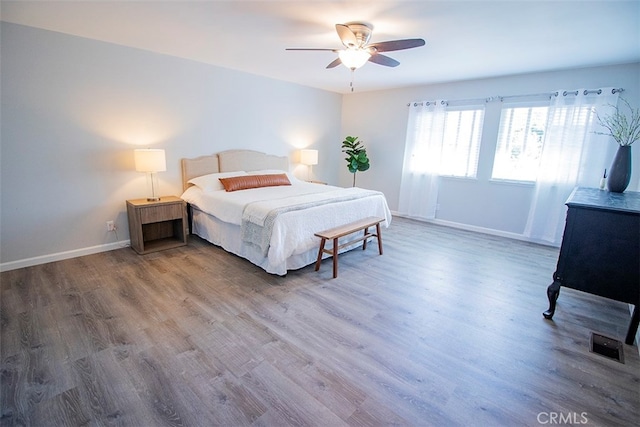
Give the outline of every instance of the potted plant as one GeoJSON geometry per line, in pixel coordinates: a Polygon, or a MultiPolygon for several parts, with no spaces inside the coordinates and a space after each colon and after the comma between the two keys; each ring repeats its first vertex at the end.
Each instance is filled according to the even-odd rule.
{"type": "Polygon", "coordinates": [[[370,165],[366,150],[360,141],[358,141],[358,137],[347,136],[342,143],[342,152],[347,154],[346,160],[349,171],[353,174],[353,185],[355,188],[356,178],[356,173],[359,171],[363,172],[369,169],[370,165]]]}
{"type": "Polygon", "coordinates": [[[596,113],[599,124],[607,131],[594,133],[610,136],[617,142],[619,146],[610,169],[607,181],[607,187],[609,191],[621,193],[625,191],[630,181],[631,175],[631,145],[640,138],[640,109],[636,109],[632,108],[628,101],[621,97],[620,99],[629,111],[628,115],[617,106],[613,106],[614,110],[610,115],[601,117],[596,113]]]}

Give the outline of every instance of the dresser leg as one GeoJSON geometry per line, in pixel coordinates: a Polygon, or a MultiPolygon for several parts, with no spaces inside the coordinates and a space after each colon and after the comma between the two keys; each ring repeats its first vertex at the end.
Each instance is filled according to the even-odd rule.
{"type": "Polygon", "coordinates": [[[560,290],[560,286],[561,286],[559,281],[555,280],[547,289],[547,295],[549,302],[549,307],[547,311],[543,312],[543,316],[547,319],[552,319],[555,311],[556,304],[559,294],[560,290]]]}
{"type": "Polygon", "coordinates": [[[632,346],[635,339],[635,337],[640,321],[640,313],[638,308],[638,304],[635,304],[632,316],[625,341],[625,343],[632,346]]]}

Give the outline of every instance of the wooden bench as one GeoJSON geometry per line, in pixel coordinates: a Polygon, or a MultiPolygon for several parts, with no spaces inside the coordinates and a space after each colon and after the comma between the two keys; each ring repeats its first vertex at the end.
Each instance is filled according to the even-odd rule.
{"type": "Polygon", "coordinates": [[[378,242],[379,255],[383,254],[380,225],[384,218],[374,217],[368,217],[363,219],[347,224],[313,234],[321,238],[318,256],[315,266],[315,271],[319,271],[323,253],[331,254],[333,258],[333,278],[337,278],[338,266],[338,251],[342,248],[363,240],[363,250],[365,250],[368,238],[376,237],[378,242]],[[339,246],[339,238],[352,234],[361,230],[364,232],[363,236],[357,239],[352,240],[339,246]],[[331,249],[325,249],[326,240],[333,240],[333,245],[331,249]],[[369,228],[375,225],[376,229],[376,233],[370,233],[369,228]]]}

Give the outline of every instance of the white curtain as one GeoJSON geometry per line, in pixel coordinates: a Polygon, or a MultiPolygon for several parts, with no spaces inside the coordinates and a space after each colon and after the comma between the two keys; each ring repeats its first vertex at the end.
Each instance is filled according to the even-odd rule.
{"type": "Polygon", "coordinates": [[[617,102],[618,93],[613,93],[612,88],[602,88],[600,94],[581,89],[568,92],[559,90],[556,97],[552,95],[547,126],[533,198],[524,234],[532,240],[560,246],[565,221],[566,209],[565,203],[575,186],[581,186],[598,188],[601,177],[613,158],[617,146],[609,137],[593,133],[598,127],[596,112],[601,116],[609,114],[617,102]]]}
{"type": "Polygon", "coordinates": [[[435,219],[438,194],[439,169],[443,142],[446,105],[445,101],[438,100],[434,102],[423,102],[410,105],[404,160],[398,209],[401,214],[411,217],[423,219],[435,219]]]}

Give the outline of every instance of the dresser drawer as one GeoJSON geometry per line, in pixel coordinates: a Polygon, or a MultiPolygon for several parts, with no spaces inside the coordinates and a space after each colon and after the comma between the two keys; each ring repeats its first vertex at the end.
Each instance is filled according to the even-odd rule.
{"type": "Polygon", "coordinates": [[[173,204],[168,204],[153,206],[139,208],[140,223],[145,224],[176,219],[182,219],[184,214],[184,203],[175,203],[173,204]]]}

